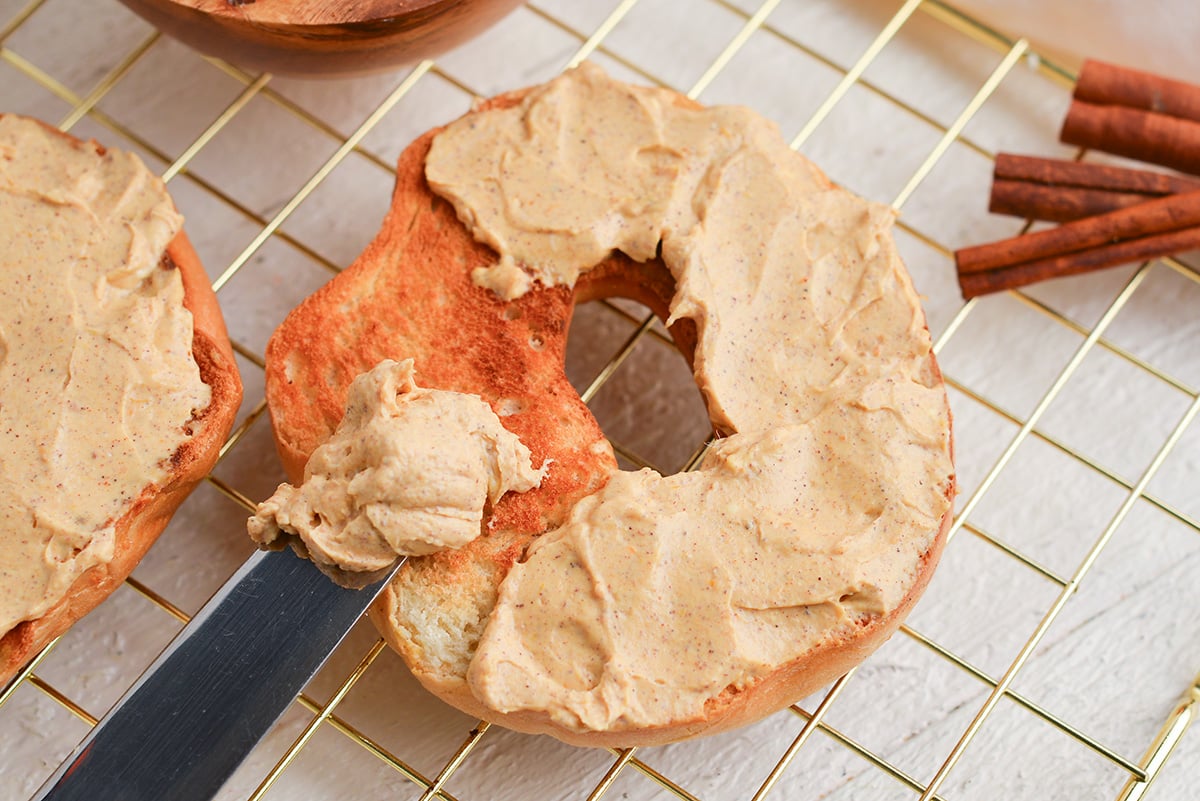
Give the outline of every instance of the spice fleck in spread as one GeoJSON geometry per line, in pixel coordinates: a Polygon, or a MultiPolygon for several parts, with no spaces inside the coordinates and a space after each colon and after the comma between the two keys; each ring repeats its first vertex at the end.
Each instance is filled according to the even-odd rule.
{"type": "Polygon", "coordinates": [[[163,263],[163,253],[183,224],[161,182],[133,154],[99,150],[93,143],[76,144],[31,120],[0,115],[0,452],[0,634],[49,610],[83,571],[112,559],[116,523],[146,488],[168,478],[171,457],[188,437],[186,427],[194,412],[206,408],[211,397],[192,356],[192,316],[183,306],[183,287],[178,271],[163,263]]]}
{"type": "Polygon", "coordinates": [[[320,563],[357,573],[385,569],[400,555],[420,555],[463,546],[481,533],[485,503],[495,503],[505,492],[528,490],[539,485],[545,469],[533,469],[529,450],[503,426],[489,405],[476,395],[418,388],[414,379],[413,360],[385,361],[353,380],[348,392],[346,413],[332,438],[314,451],[305,467],[304,483],[298,488],[283,483],[272,497],[260,505],[247,525],[251,538],[265,546],[289,535],[299,538],[307,554],[320,563]]]}

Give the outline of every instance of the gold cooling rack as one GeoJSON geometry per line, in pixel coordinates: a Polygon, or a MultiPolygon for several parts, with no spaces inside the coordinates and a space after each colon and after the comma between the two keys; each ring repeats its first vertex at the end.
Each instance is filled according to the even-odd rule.
{"type": "MultiPolygon", "coordinates": [[[[1140,756],[1121,753],[1022,692],[1013,684],[1135,504],[1148,504],[1198,534],[1196,518],[1149,491],[1151,481],[1200,409],[1196,387],[1105,336],[1110,324],[1140,290],[1151,268],[1172,271],[1188,282],[1200,283],[1200,277],[1184,265],[1168,258],[1133,270],[1091,324],[1083,324],[1027,292],[1009,293],[1010,301],[1079,337],[1074,350],[1030,409],[1016,414],[947,371],[953,391],[990,411],[1015,431],[961,501],[951,535],[972,537],[1051,587],[1028,636],[1000,671],[987,669],[910,625],[898,636],[935,655],[940,665],[984,689],[942,737],[933,769],[922,778],[834,721],[839,697],[854,697],[855,673],[845,676],[820,696],[776,716],[787,737],[756,740],[753,728],[742,748],[771,755],[764,769],[736,780],[737,798],[799,797],[780,783],[800,766],[806,747],[849,751],[860,762],[859,781],[882,781],[898,798],[1009,798],[1008,790],[969,785],[957,795],[946,793],[965,756],[1004,762],[979,735],[1004,701],[1071,739],[1120,776],[1111,788],[1120,799],[1140,798],[1159,773],[1199,707],[1200,686],[1193,686],[1140,756]],[[983,528],[971,515],[988,497],[1009,491],[1002,479],[1022,444],[1032,439],[1121,490],[1123,500],[1095,534],[1070,572],[1058,572],[983,528]],[[1040,426],[1048,409],[1093,351],[1101,351],[1185,395],[1186,406],[1137,478],[1130,479],[1040,426]]],[[[347,137],[339,126],[278,91],[270,75],[253,75],[214,60],[211,65],[239,83],[240,91],[188,146],[167,153],[104,108],[103,102],[161,42],[154,32],[89,80],[90,89],[81,91],[39,66],[38,53],[22,52],[11,40],[40,15],[69,13],[68,4],[38,0],[0,17],[0,68],[21,76],[70,107],[59,126],[68,130],[84,119],[168,165],[164,178],[191,186],[254,230],[251,240],[225,265],[209,265],[228,317],[237,274],[274,240],[281,240],[334,272],[341,266],[288,231],[286,222],[352,152],[387,171],[392,166],[363,143],[401,99],[435,77],[467,96],[475,93],[466,80],[430,61],[397,75],[383,99],[347,137]],[[256,97],[340,144],[300,188],[266,214],[256,212],[188,168],[256,97]]],[[[856,58],[843,64],[773,22],[778,0],[747,11],[739,4],[710,0],[740,22],[694,85],[679,88],[695,98],[707,89],[753,39],[766,37],[774,48],[791,49],[837,73],[831,89],[793,138],[798,148],[858,93],[889,104],[933,131],[933,138],[891,202],[901,210],[954,146],[990,159],[994,154],[964,132],[1018,65],[1066,95],[1073,76],[1036,55],[1025,40],[1012,41],[937,0],[910,0],[899,7],[856,58]],[[998,63],[949,124],[937,120],[870,79],[869,66],[915,19],[934,20],[943,37],[966,37],[995,53],[998,63]]],[[[454,776],[487,753],[484,776],[504,757],[487,744],[503,735],[483,722],[465,727],[460,744],[438,767],[421,772],[404,753],[397,753],[339,713],[339,705],[376,663],[383,646],[378,640],[365,651],[333,660],[342,670],[329,693],[307,693],[296,701],[308,718],[247,799],[265,797],[321,732],[340,736],[395,773],[389,797],[459,798],[454,776]]],[[[641,797],[694,799],[704,793],[635,749],[612,752],[612,759],[580,780],[564,797],[641,797]],[[641,774],[638,784],[626,782],[630,774],[641,774]]],[[[522,10],[574,42],[570,65],[589,57],[604,58],[650,83],[668,83],[611,43],[610,35],[635,9],[637,0],[606,3],[601,22],[583,31],[557,11],[535,3],[522,10]]],[[[666,341],[658,327],[619,303],[600,307],[626,327],[609,358],[578,383],[589,401],[621,371],[636,363],[635,351],[666,341]]],[[[21,689],[43,694],[89,726],[97,719],[69,693],[38,674],[54,643],[0,695],[3,706],[21,689]]],[[[261,396],[261,375],[247,375],[249,404],[221,456],[225,460],[268,424],[261,396]]],[[[968,243],[943,241],[902,220],[899,228],[936,256],[949,282],[951,249],[968,243]]],[[[941,353],[982,305],[974,301],[959,305],[940,327],[936,348],[941,353]]],[[[183,608],[136,579],[128,585],[155,605],[144,613],[187,620],[183,608]]],[[[218,477],[210,485],[249,511],[250,492],[218,477]]],[[[245,372],[262,371],[262,355],[243,342],[235,342],[245,372]]],[[[1028,797],[1040,797],[1055,777],[1024,777],[1028,797]]],[[[655,463],[618,442],[618,454],[635,466],[655,463]]],[[[537,793],[508,776],[511,797],[532,797],[537,793]]],[[[699,441],[679,452],[697,457],[704,445],[699,441]]],[[[1020,763],[1003,770],[1002,775],[1019,776],[1020,763]]],[[[0,777],[0,799],[20,798],[7,792],[0,777]]],[[[848,797],[886,797],[868,790],[848,797]]],[[[340,797],[358,799],[351,786],[340,797]]],[[[9,754],[0,753],[0,772],[9,754]]]]}

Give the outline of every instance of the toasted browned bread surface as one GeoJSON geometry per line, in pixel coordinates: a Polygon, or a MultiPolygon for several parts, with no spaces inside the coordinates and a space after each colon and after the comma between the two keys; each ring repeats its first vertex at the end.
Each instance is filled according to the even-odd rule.
{"type": "Polygon", "coordinates": [[[20,623],[0,639],[0,683],[6,682],[31,658],[114,591],[134,569],[193,488],[210,471],[231,428],[242,396],[242,385],[220,308],[206,273],[186,235],[181,231],[169,245],[163,259],[180,271],[184,289],[184,304],[193,315],[193,352],[202,380],[211,388],[211,403],[190,422],[191,436],[172,454],[170,475],[159,485],[147,487],[115,524],[116,536],[113,560],[85,571],[70,587],[64,597],[40,618],[20,623]]]}
{"type": "MultiPolygon", "coordinates": [[[[756,720],[837,679],[893,634],[931,577],[949,525],[949,514],[923,560],[915,584],[898,609],[861,627],[852,638],[829,641],[746,688],[730,689],[708,703],[702,717],[661,727],[579,733],[566,729],[541,712],[499,713],[476,700],[465,679],[467,667],[496,600],[499,584],[535,536],[560,524],[575,501],[599,489],[615,466],[611,446],[563,373],[567,330],[574,303],[613,295],[638,300],[664,319],[676,284],[660,260],[639,264],[617,253],[583,275],[573,289],[543,286],[509,303],[472,283],[471,270],[495,263],[495,252],[474,241],[450,204],[430,192],[423,165],[436,129],[415,140],[400,156],[391,207],[375,240],[353,264],[295,309],[273,335],[267,349],[266,392],[279,453],[292,482],[300,482],[308,455],[332,434],[343,413],[347,389],[354,377],[385,359],[414,358],[420,386],[479,394],[492,406],[505,426],[530,448],[534,466],[553,460],[541,487],[500,499],[484,535],[462,549],[409,560],[369,611],[372,621],[425,687],[465,713],[523,732],[549,734],[574,745],[623,747],[664,743],[725,730],[756,720]]],[[[685,318],[671,327],[674,340],[690,363],[696,342],[695,324],[685,318]]],[[[510,107],[521,101],[522,91],[484,101],[481,109],[510,107]]]]}

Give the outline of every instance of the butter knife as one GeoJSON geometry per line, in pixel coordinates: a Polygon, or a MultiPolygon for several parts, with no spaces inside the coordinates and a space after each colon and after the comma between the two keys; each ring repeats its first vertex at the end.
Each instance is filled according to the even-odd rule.
{"type": "Polygon", "coordinates": [[[209,801],[287,708],[396,571],[403,560],[361,589],[342,588],[310,562],[288,550],[255,552],[195,616],[37,792],[34,801],[209,801]]]}

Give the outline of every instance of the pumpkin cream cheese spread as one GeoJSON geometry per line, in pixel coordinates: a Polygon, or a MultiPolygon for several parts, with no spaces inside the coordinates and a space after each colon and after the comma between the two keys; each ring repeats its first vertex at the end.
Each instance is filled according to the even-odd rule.
{"type": "MultiPolygon", "coordinates": [[[[639,262],[660,255],[676,281],[670,319],[691,318],[698,329],[693,373],[720,435],[695,471],[665,477],[651,470],[614,472],[603,489],[575,505],[564,525],[539,537],[505,578],[466,675],[472,694],[498,712],[539,711],[576,732],[654,726],[703,717],[705,704],[729,688],[744,687],[826,642],[842,641],[866,621],[896,610],[911,589],[948,509],[953,479],[949,415],[920,306],[891,238],[893,211],[831,185],[813,165],[785,145],[774,125],[744,108],[692,106],[673,93],[620,84],[588,64],[528,93],[517,106],[471,113],[436,135],[425,164],[431,189],[449,200],[475,237],[498,252],[497,264],[474,273],[476,283],[509,300],[543,285],[569,284],[616,248],[639,262]]],[[[451,436],[447,433],[401,432],[398,437],[451,436]]],[[[453,467],[429,480],[456,480],[453,467]]]]}
{"type": "Polygon", "coordinates": [[[0,453],[0,634],[47,612],[87,568],[112,560],[116,524],[146,488],[168,478],[172,456],[188,437],[189,420],[210,403],[210,389],[202,381],[192,353],[192,316],[183,306],[184,291],[179,272],[161,258],[183,223],[161,182],[133,154],[100,150],[93,144],[78,146],[32,120],[6,115],[0,122],[0,453]]]}
{"type": "Polygon", "coordinates": [[[331,439],[315,450],[306,465],[302,486],[281,485],[272,497],[260,505],[247,525],[251,538],[265,547],[292,537],[299,538],[305,552],[317,562],[355,573],[385,569],[400,555],[420,555],[463,546],[480,534],[485,503],[494,503],[507,491],[523,492],[538,485],[547,466],[535,471],[528,448],[503,426],[491,407],[476,395],[419,388],[415,383],[412,359],[397,363],[386,360],[351,382],[345,415],[331,439]]]}

